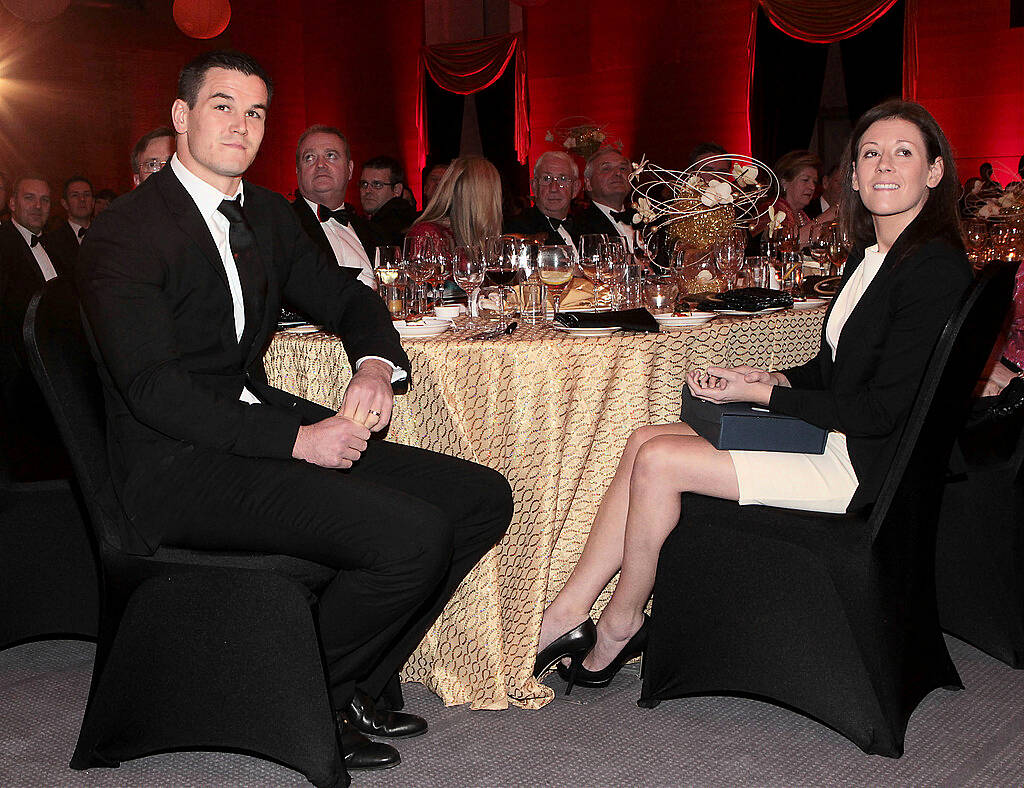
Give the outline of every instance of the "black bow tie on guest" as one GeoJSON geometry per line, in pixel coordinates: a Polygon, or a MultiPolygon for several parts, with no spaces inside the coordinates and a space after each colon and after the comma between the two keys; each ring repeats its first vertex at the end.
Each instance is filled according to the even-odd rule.
{"type": "Polygon", "coordinates": [[[353,215],[345,203],[338,209],[332,210],[321,204],[317,206],[317,216],[320,222],[324,223],[333,218],[344,226],[348,226],[353,215]]]}
{"type": "Polygon", "coordinates": [[[565,220],[554,217],[547,217],[550,224],[554,232],[558,232],[561,226],[565,220]]]}
{"type": "Polygon", "coordinates": [[[87,230],[87,228],[83,227],[79,227],[77,231],[77,235],[79,239],[81,239],[85,237],[87,230]]]}
{"type": "Polygon", "coordinates": [[[34,247],[41,242],[40,241],[41,236],[36,234],[31,234],[30,247],[34,247]]]}
{"type": "Polygon", "coordinates": [[[632,225],[632,216],[633,212],[629,210],[618,211],[610,211],[610,215],[614,221],[622,223],[626,225],[632,225]]]}

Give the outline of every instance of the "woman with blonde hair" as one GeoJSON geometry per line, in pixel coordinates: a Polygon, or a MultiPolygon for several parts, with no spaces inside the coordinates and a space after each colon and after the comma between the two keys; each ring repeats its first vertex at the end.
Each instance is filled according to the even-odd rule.
{"type": "Polygon", "coordinates": [[[487,237],[500,235],[502,223],[501,196],[501,181],[497,169],[485,157],[467,156],[455,159],[445,173],[425,209],[409,229],[407,237],[428,236],[440,241],[442,246],[450,248],[477,245],[487,237]]]}

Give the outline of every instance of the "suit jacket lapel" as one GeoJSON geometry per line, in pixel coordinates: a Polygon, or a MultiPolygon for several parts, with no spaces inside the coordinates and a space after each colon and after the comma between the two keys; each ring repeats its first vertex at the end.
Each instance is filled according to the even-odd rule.
{"type": "Polygon", "coordinates": [[[246,329],[243,334],[242,350],[245,357],[246,366],[252,363],[255,355],[262,350],[268,327],[276,325],[277,316],[269,314],[273,307],[267,295],[270,287],[276,287],[276,275],[272,264],[273,252],[273,221],[258,193],[243,181],[245,212],[256,239],[260,276],[257,282],[251,283],[243,282],[243,286],[249,288],[255,285],[255,292],[243,292],[243,300],[246,306],[246,329]]]}
{"type": "Polygon", "coordinates": [[[150,177],[157,180],[157,184],[168,206],[170,212],[181,229],[196,245],[206,260],[214,269],[226,289],[230,292],[226,273],[215,243],[204,218],[201,215],[194,201],[174,174],[170,167],[166,167],[150,177]]]}
{"type": "Polygon", "coordinates": [[[312,240],[333,260],[335,255],[325,232],[315,213],[310,208],[300,193],[293,204],[303,227],[312,240]]]}

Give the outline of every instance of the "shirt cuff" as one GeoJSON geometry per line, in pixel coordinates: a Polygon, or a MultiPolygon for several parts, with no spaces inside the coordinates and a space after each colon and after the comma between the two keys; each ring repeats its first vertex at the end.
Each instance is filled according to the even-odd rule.
{"type": "Polygon", "coordinates": [[[407,373],[405,369],[397,366],[391,361],[385,358],[377,356],[366,356],[357,360],[356,365],[357,372],[364,361],[371,359],[379,360],[389,365],[393,369],[391,380],[392,384],[403,381],[407,378],[407,373]]]}

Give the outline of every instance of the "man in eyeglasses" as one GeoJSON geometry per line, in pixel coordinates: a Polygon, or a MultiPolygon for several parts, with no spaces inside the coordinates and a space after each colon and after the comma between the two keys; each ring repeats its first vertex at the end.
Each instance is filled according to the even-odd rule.
{"type": "Polygon", "coordinates": [[[534,236],[542,236],[543,243],[550,245],[575,244],[577,237],[574,225],[569,213],[572,200],[580,191],[579,169],[570,155],[561,151],[547,151],[539,157],[534,166],[534,176],[530,183],[535,199],[535,205],[517,216],[511,217],[505,223],[505,232],[534,236]]]}
{"type": "Polygon", "coordinates": [[[162,169],[167,163],[175,151],[175,135],[173,130],[165,126],[157,128],[143,136],[134,146],[131,156],[131,162],[134,185],[137,187],[151,175],[162,169]]]}
{"type": "Polygon", "coordinates": [[[416,210],[402,196],[404,177],[404,170],[398,161],[389,156],[379,156],[366,161],[363,166],[359,182],[360,201],[363,209],[369,218],[370,224],[382,238],[384,244],[401,246],[405,233],[416,217],[416,210]]]}

